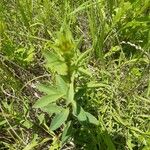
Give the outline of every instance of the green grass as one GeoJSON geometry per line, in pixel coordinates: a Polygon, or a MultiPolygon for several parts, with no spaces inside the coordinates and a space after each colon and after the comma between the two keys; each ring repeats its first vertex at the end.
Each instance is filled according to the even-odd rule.
{"type": "Polygon", "coordinates": [[[0,3],[0,88],[0,150],[55,150],[59,149],[109,150],[149,150],[150,144],[150,48],[150,0],[114,0],[110,1],[106,0],[73,0],[11,0],[9,1],[3,0],[0,3]]]}

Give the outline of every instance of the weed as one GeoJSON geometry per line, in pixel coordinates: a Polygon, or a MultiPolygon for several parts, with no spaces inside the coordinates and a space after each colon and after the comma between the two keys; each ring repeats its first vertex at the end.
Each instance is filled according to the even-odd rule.
{"type": "Polygon", "coordinates": [[[122,0],[90,0],[86,1],[82,0],[50,0],[9,0],[11,1],[1,0],[0,5],[0,90],[0,149],[24,150],[41,149],[45,150],[62,149],[78,149],[97,150],[101,149],[118,150],[148,150],[150,146],[150,112],[149,114],[150,104],[149,100],[150,94],[150,49],[150,37],[149,26],[150,22],[149,13],[149,0],[126,1],[122,0]]]}

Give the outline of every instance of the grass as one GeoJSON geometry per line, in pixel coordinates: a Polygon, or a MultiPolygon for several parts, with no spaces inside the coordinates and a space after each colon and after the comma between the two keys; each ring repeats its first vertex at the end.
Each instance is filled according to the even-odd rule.
{"type": "Polygon", "coordinates": [[[81,0],[51,0],[12,0],[8,1],[2,0],[0,3],[0,36],[0,89],[0,149],[3,150],[42,150],[69,149],[102,150],[148,150],[150,146],[150,51],[150,34],[149,27],[150,23],[149,10],[150,0],[130,0],[126,1],[122,0],[114,0],[110,1],[98,0],[91,0],[87,1],[81,0]],[[52,105],[50,100],[53,101],[52,105]]]}

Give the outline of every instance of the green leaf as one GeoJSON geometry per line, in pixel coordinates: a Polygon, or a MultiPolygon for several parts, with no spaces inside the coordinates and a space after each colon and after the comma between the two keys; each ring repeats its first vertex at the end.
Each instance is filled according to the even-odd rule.
{"type": "Polygon", "coordinates": [[[55,116],[51,123],[50,129],[52,130],[56,130],[58,128],[64,123],[65,123],[66,119],[67,120],[69,113],[69,108],[68,108],[66,109],[65,109],[61,112],[55,116]]]}
{"type": "Polygon", "coordinates": [[[35,51],[34,48],[35,47],[31,47],[27,52],[27,56],[24,60],[24,61],[29,62],[33,61],[34,59],[35,52],[33,51],[35,51]]]}
{"type": "Polygon", "coordinates": [[[64,108],[61,107],[56,105],[55,103],[51,103],[46,106],[42,108],[41,109],[41,110],[50,114],[54,114],[53,113],[57,114],[61,112],[64,108]]]}
{"type": "Polygon", "coordinates": [[[0,126],[4,125],[4,124],[8,122],[5,120],[4,120],[0,122],[0,126]]]}
{"type": "Polygon", "coordinates": [[[61,92],[65,94],[63,95],[66,95],[68,91],[68,85],[66,81],[59,75],[57,75],[56,78],[56,83],[58,90],[63,91],[61,92]]]}
{"type": "Polygon", "coordinates": [[[92,77],[92,73],[88,70],[80,67],[79,69],[78,67],[78,71],[83,74],[88,76],[92,77]]]}
{"type": "Polygon", "coordinates": [[[56,72],[61,75],[67,75],[67,73],[68,69],[66,64],[64,60],[59,58],[61,57],[55,53],[47,51],[43,53],[45,54],[44,55],[47,61],[46,63],[46,67],[50,68],[50,70],[56,72]]]}
{"type": "Polygon", "coordinates": [[[62,134],[61,141],[63,145],[69,138],[70,138],[72,129],[71,126],[72,128],[71,124],[72,126],[71,121],[69,121],[66,125],[62,134]]]}
{"type": "Polygon", "coordinates": [[[106,130],[104,132],[103,130],[102,136],[104,143],[109,147],[106,149],[111,150],[116,150],[115,145],[114,145],[110,136],[106,130]]]}
{"type": "Polygon", "coordinates": [[[91,123],[97,125],[99,124],[98,120],[91,114],[87,112],[80,106],[74,102],[73,104],[72,102],[73,110],[73,114],[76,118],[77,117],[78,120],[82,122],[87,121],[89,123],[91,123]]]}
{"type": "Polygon", "coordinates": [[[81,106],[77,105],[73,105],[73,114],[76,118],[77,117],[78,120],[82,122],[87,120],[86,112],[84,110],[81,106]]]}
{"type": "Polygon", "coordinates": [[[99,1],[95,2],[90,3],[92,2],[89,1],[87,1],[85,2],[77,8],[74,10],[73,9],[73,13],[72,11],[69,15],[73,15],[81,11],[83,11],[83,10],[88,8],[99,3],[99,1]]]}
{"type": "Polygon", "coordinates": [[[126,12],[130,10],[131,8],[132,10],[132,6],[130,2],[126,2],[122,3],[120,4],[122,5],[118,6],[120,7],[115,9],[116,13],[117,14],[113,17],[112,22],[114,24],[112,24],[114,28],[114,25],[120,21],[126,14],[126,12]]]}
{"type": "Polygon", "coordinates": [[[37,115],[38,121],[39,119],[39,124],[42,124],[44,122],[45,118],[45,114],[43,113],[39,115],[37,115]]]}
{"type": "Polygon", "coordinates": [[[30,120],[25,120],[24,124],[23,122],[22,125],[28,129],[29,129],[33,126],[32,122],[28,121],[30,120]]]}
{"type": "Polygon", "coordinates": [[[39,84],[39,86],[38,84],[36,88],[40,91],[45,93],[49,95],[52,95],[58,93],[58,89],[55,88],[57,87],[52,86],[48,86],[43,84],[39,84]]]}
{"type": "Polygon", "coordinates": [[[116,112],[115,111],[112,115],[113,118],[119,123],[120,123],[125,126],[130,126],[130,122],[129,122],[126,120],[121,118],[121,116],[116,112]]]}
{"type": "Polygon", "coordinates": [[[108,90],[109,91],[113,90],[110,88],[112,87],[104,83],[97,83],[92,81],[92,82],[87,83],[87,87],[90,88],[104,88],[108,90]]]}
{"type": "Polygon", "coordinates": [[[114,46],[112,47],[111,48],[104,56],[104,58],[110,57],[111,56],[122,49],[121,48],[120,46],[114,46]]]}
{"type": "Polygon", "coordinates": [[[89,49],[85,51],[86,52],[81,53],[77,60],[75,62],[76,65],[83,64],[81,63],[84,59],[85,62],[87,56],[92,50],[93,49],[89,49]]]}
{"type": "Polygon", "coordinates": [[[91,114],[88,112],[86,112],[87,120],[88,122],[93,124],[98,125],[99,123],[97,119],[91,114]]]}
{"type": "Polygon", "coordinates": [[[50,103],[54,102],[62,97],[64,95],[61,93],[56,93],[58,94],[48,95],[44,96],[37,101],[33,106],[35,108],[41,108],[46,106],[50,103]]]}
{"type": "Polygon", "coordinates": [[[74,100],[74,86],[72,81],[70,84],[70,86],[68,92],[68,98],[67,96],[68,104],[74,100]]]}

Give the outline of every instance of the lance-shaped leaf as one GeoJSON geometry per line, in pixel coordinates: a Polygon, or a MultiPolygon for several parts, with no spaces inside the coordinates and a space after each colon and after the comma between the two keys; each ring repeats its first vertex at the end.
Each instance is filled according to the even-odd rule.
{"type": "Polygon", "coordinates": [[[63,145],[71,136],[72,130],[72,125],[70,120],[69,122],[66,123],[68,124],[66,124],[62,134],[61,141],[63,145]]]}
{"type": "Polygon", "coordinates": [[[72,104],[73,108],[73,114],[76,118],[77,117],[78,120],[82,122],[86,122],[85,121],[88,123],[89,123],[93,124],[98,125],[99,122],[98,121],[93,115],[87,112],[80,106],[75,103],[77,102],[73,102],[72,104]]]}
{"type": "Polygon", "coordinates": [[[40,108],[44,107],[53,102],[54,102],[62,97],[64,95],[61,93],[56,93],[58,94],[48,95],[44,96],[39,99],[33,106],[35,108],[40,108]]]}
{"type": "Polygon", "coordinates": [[[64,123],[65,123],[66,119],[67,120],[69,113],[69,108],[65,109],[55,116],[51,123],[50,129],[52,130],[56,130],[58,128],[64,123]]]}
{"type": "Polygon", "coordinates": [[[65,94],[63,95],[66,95],[68,90],[68,85],[66,81],[61,77],[63,76],[57,75],[56,78],[56,83],[58,90],[59,90],[63,93],[65,94]]]}
{"type": "Polygon", "coordinates": [[[58,104],[52,103],[51,103],[46,106],[42,108],[41,109],[41,110],[50,114],[54,114],[53,113],[57,114],[61,112],[61,111],[65,109],[63,108],[62,107],[57,105],[58,104]]]}
{"type": "Polygon", "coordinates": [[[86,113],[82,107],[74,103],[73,106],[73,114],[76,118],[77,117],[78,120],[82,122],[87,120],[87,118],[86,113]]]}
{"type": "Polygon", "coordinates": [[[72,81],[69,86],[69,88],[67,98],[68,104],[74,100],[74,86],[72,81]]]}
{"type": "Polygon", "coordinates": [[[57,94],[59,92],[61,91],[57,91],[59,90],[57,88],[53,86],[49,86],[42,84],[38,84],[36,88],[40,91],[46,94],[50,95],[57,94]]]}
{"type": "Polygon", "coordinates": [[[91,123],[97,125],[99,124],[98,120],[91,114],[88,112],[86,112],[87,119],[88,123],[91,123]]]}
{"type": "Polygon", "coordinates": [[[43,53],[45,54],[44,55],[46,59],[46,67],[50,68],[50,70],[58,73],[59,74],[63,75],[67,75],[67,73],[68,69],[66,64],[64,60],[62,59],[64,58],[60,58],[60,56],[53,52],[47,51],[43,53]]]}
{"type": "Polygon", "coordinates": [[[92,73],[88,70],[81,67],[77,69],[79,70],[78,71],[81,73],[90,77],[92,76],[92,73]]]}

